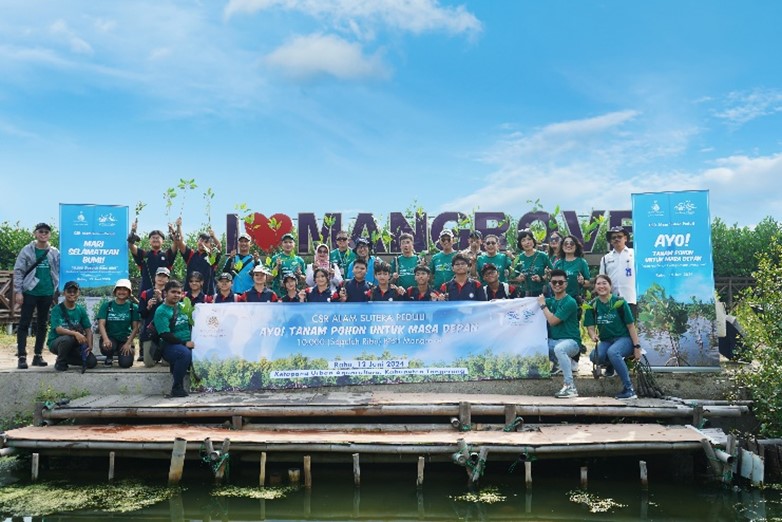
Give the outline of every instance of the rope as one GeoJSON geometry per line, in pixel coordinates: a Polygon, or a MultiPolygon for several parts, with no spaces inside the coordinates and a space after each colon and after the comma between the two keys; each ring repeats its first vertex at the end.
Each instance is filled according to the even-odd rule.
{"type": "Polygon", "coordinates": [[[516,416],[514,420],[510,423],[506,425],[503,429],[504,432],[514,432],[518,426],[523,424],[523,418],[520,416],[516,416]]]}
{"type": "Polygon", "coordinates": [[[225,474],[228,475],[230,462],[230,456],[228,452],[224,453],[221,453],[217,459],[213,460],[206,451],[206,446],[202,442],[200,450],[202,462],[208,466],[212,470],[212,474],[216,475],[221,466],[225,465],[225,474]]]}

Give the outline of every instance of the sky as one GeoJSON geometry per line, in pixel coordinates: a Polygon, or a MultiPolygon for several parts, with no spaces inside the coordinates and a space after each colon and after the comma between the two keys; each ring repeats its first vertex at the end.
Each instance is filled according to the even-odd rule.
{"type": "Polygon", "coordinates": [[[419,205],[432,215],[445,211],[501,211],[520,218],[537,200],[544,209],[562,208],[588,214],[594,209],[630,209],[632,192],[709,189],[712,218],[750,226],[767,216],[782,219],[782,196],[777,188],[782,170],[782,69],[776,56],[782,47],[782,2],[572,0],[262,0],[101,2],[72,0],[0,0],[0,220],[31,227],[41,220],[57,223],[60,202],[129,205],[132,219],[137,202],[147,204],[139,216],[139,230],[159,229],[182,213],[186,232],[206,222],[204,191],[212,189],[210,220],[216,231],[225,231],[225,216],[239,205],[266,214],[374,212],[377,217],[419,205]],[[184,179],[194,179],[198,188],[179,191],[168,211],[163,194],[184,179]]]}

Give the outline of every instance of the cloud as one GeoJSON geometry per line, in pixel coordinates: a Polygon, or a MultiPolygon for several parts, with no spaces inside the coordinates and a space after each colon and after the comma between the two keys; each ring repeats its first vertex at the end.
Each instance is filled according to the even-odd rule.
{"type": "Polygon", "coordinates": [[[755,119],[774,114],[782,111],[782,91],[758,88],[750,91],[737,91],[729,93],[722,109],[713,111],[716,117],[735,127],[741,126],[755,119]]]}
{"type": "Polygon", "coordinates": [[[337,25],[356,30],[357,24],[379,25],[416,34],[432,31],[443,31],[450,34],[462,34],[475,35],[482,30],[482,23],[463,6],[449,7],[440,6],[438,0],[230,0],[224,10],[224,17],[228,18],[241,13],[250,14],[265,10],[278,9],[298,12],[319,19],[328,20],[337,25]]]}
{"type": "Polygon", "coordinates": [[[0,119],[0,134],[4,134],[13,137],[17,138],[30,139],[35,139],[39,137],[35,134],[27,131],[7,122],[0,119]]]}
{"type": "Polygon", "coordinates": [[[365,56],[359,44],[349,42],[333,35],[312,34],[314,35],[297,36],[287,43],[267,55],[265,59],[266,63],[275,68],[280,70],[286,75],[296,79],[305,79],[321,75],[328,75],[339,79],[382,78],[387,77],[389,73],[378,54],[371,56],[365,56]]]}
{"type": "Polygon", "coordinates": [[[72,52],[79,54],[92,55],[94,51],[90,45],[85,40],[78,36],[75,32],[71,30],[66,21],[59,19],[52,24],[49,29],[52,34],[65,40],[68,44],[72,52]]]}

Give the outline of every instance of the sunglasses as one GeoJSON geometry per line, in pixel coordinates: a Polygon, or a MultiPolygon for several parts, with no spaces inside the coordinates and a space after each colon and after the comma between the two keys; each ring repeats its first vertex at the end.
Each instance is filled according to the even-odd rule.
{"type": "Polygon", "coordinates": [[[612,242],[620,241],[624,236],[622,235],[614,235],[616,236],[612,236],[611,239],[612,242]]]}
{"type": "Polygon", "coordinates": [[[556,236],[552,236],[550,239],[551,244],[552,243],[555,243],[560,242],[561,238],[556,236]]]}
{"type": "Polygon", "coordinates": [[[339,241],[346,241],[349,239],[346,237],[337,237],[336,240],[339,241]]]}
{"type": "Polygon", "coordinates": [[[571,241],[566,241],[561,244],[564,246],[575,246],[575,243],[571,241]]]}
{"type": "Polygon", "coordinates": [[[488,241],[484,243],[487,245],[495,245],[498,243],[495,241],[488,241]]]}
{"type": "Polygon", "coordinates": [[[566,281],[562,280],[553,280],[549,282],[551,285],[556,286],[565,285],[566,283],[566,281]]]}

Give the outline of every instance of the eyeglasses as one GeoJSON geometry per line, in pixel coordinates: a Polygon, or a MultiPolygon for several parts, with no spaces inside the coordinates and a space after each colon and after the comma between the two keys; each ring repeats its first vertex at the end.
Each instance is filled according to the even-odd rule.
{"type": "Polygon", "coordinates": [[[336,240],[339,241],[346,241],[349,239],[346,237],[337,237],[336,240]]]}
{"type": "Polygon", "coordinates": [[[575,242],[570,241],[566,241],[561,244],[564,246],[575,246],[575,242]]]}
{"type": "Polygon", "coordinates": [[[495,245],[498,243],[495,241],[488,241],[484,243],[487,245],[495,245]]]}
{"type": "Polygon", "coordinates": [[[620,241],[624,236],[625,235],[614,235],[616,236],[612,236],[611,239],[612,242],[620,241]]]}
{"type": "Polygon", "coordinates": [[[556,286],[565,285],[566,283],[566,281],[562,280],[553,280],[549,282],[551,285],[556,286]]]}
{"type": "Polygon", "coordinates": [[[555,243],[560,242],[561,238],[556,236],[552,236],[549,241],[552,243],[555,243]]]}
{"type": "Polygon", "coordinates": [[[448,236],[444,236],[440,238],[440,241],[452,241],[452,238],[448,236]]]}
{"type": "Polygon", "coordinates": [[[467,263],[462,261],[458,261],[454,263],[453,264],[454,267],[459,266],[467,266],[467,263]]]}

